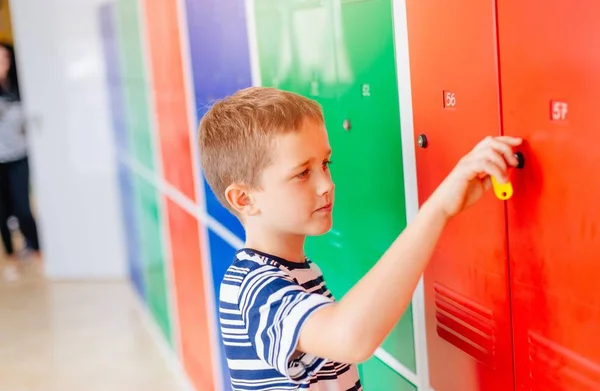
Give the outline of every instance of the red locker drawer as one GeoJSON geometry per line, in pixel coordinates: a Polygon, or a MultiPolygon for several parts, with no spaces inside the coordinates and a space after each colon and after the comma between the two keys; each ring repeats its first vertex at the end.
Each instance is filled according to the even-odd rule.
{"type": "MultiPolygon", "coordinates": [[[[451,222],[442,237],[425,276],[427,335],[431,385],[436,391],[511,390],[514,385],[512,359],[504,205],[490,193],[480,203],[451,222]]],[[[416,147],[417,177],[420,203],[424,201],[464,154],[485,136],[500,134],[500,118],[495,17],[495,7],[492,1],[407,0],[408,32],[415,136],[426,135],[428,142],[426,148],[416,147]]]]}
{"type": "Polygon", "coordinates": [[[508,204],[509,245],[512,288],[517,390],[538,391],[569,391],[600,390],[600,287],[597,280],[600,275],[600,173],[600,74],[600,3],[592,0],[532,0],[523,2],[499,2],[498,13],[504,128],[506,134],[523,136],[527,140],[524,171],[516,173],[514,198],[508,204]]]}

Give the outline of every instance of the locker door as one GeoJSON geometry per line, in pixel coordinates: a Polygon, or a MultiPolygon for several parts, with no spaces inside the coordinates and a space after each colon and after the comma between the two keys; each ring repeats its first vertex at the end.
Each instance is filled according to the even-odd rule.
{"type": "MultiPolygon", "coordinates": [[[[431,385],[436,391],[513,390],[513,377],[504,204],[490,193],[475,206],[451,222],[442,236],[429,266],[424,275],[426,308],[427,338],[431,385]]],[[[495,5],[493,1],[406,0],[415,138],[421,136],[422,143],[416,145],[417,182],[420,203],[424,202],[463,155],[485,136],[500,134],[499,99],[495,18],[495,5]]]]}
{"type": "MultiPolygon", "coordinates": [[[[336,89],[338,97],[338,115],[330,118],[328,125],[329,137],[333,150],[331,170],[336,187],[333,229],[329,234],[309,241],[308,247],[319,255],[317,259],[334,294],[340,298],[370,270],[406,226],[406,213],[398,90],[394,45],[392,1],[388,0],[357,1],[353,0],[332,1],[332,32],[334,37],[338,79],[336,89]]],[[[412,309],[410,304],[404,314],[384,341],[376,357],[393,366],[396,361],[405,368],[407,377],[416,372],[412,309]]],[[[378,365],[365,365],[364,374],[364,389],[387,390],[384,378],[369,372],[378,365]]]]}
{"type": "Polygon", "coordinates": [[[600,274],[600,239],[598,235],[600,186],[600,109],[600,26],[598,19],[600,4],[592,0],[532,0],[525,2],[499,2],[498,12],[504,127],[507,134],[523,136],[528,143],[523,149],[526,164],[521,172],[515,172],[515,197],[508,204],[508,218],[517,390],[540,391],[569,391],[600,390],[600,292],[598,281],[600,274]]]}
{"type": "MultiPolygon", "coordinates": [[[[333,228],[328,234],[307,239],[307,254],[316,261],[323,271],[329,288],[338,300],[375,264],[406,224],[397,84],[396,78],[391,0],[356,1],[352,0],[333,1],[305,0],[286,2],[275,0],[258,0],[256,4],[258,45],[263,84],[291,90],[314,99],[322,105],[329,137],[333,150],[331,170],[336,187],[333,228]]],[[[383,343],[382,350],[361,367],[365,389],[398,390],[415,388],[387,366],[400,363],[414,382],[415,360],[411,307],[383,343]]]]}

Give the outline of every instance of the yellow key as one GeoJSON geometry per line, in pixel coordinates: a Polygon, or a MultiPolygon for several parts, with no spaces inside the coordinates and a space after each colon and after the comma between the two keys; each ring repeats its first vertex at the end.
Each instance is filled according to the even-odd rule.
{"type": "Polygon", "coordinates": [[[512,185],[510,181],[504,184],[499,183],[493,176],[492,179],[492,183],[494,192],[497,198],[501,200],[507,200],[511,198],[513,194],[513,189],[512,185]]]}

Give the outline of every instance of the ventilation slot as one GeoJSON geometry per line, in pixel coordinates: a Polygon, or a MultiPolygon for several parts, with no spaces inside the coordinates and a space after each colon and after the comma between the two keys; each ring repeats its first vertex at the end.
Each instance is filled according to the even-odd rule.
{"type": "Polygon", "coordinates": [[[495,369],[495,351],[496,347],[495,324],[492,311],[457,293],[435,282],[434,286],[437,328],[437,332],[440,337],[471,356],[478,361],[491,368],[495,369]]]}
{"type": "Polygon", "coordinates": [[[529,390],[534,391],[581,391],[600,390],[600,365],[533,332],[529,332],[530,383],[529,390]]]}

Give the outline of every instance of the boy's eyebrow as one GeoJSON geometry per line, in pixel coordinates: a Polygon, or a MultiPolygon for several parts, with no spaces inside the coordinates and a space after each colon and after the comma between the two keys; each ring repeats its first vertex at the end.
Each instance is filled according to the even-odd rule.
{"type": "Polygon", "coordinates": [[[298,169],[306,165],[310,162],[310,159],[309,159],[304,162],[292,168],[291,171],[297,170],[298,169]]]}

